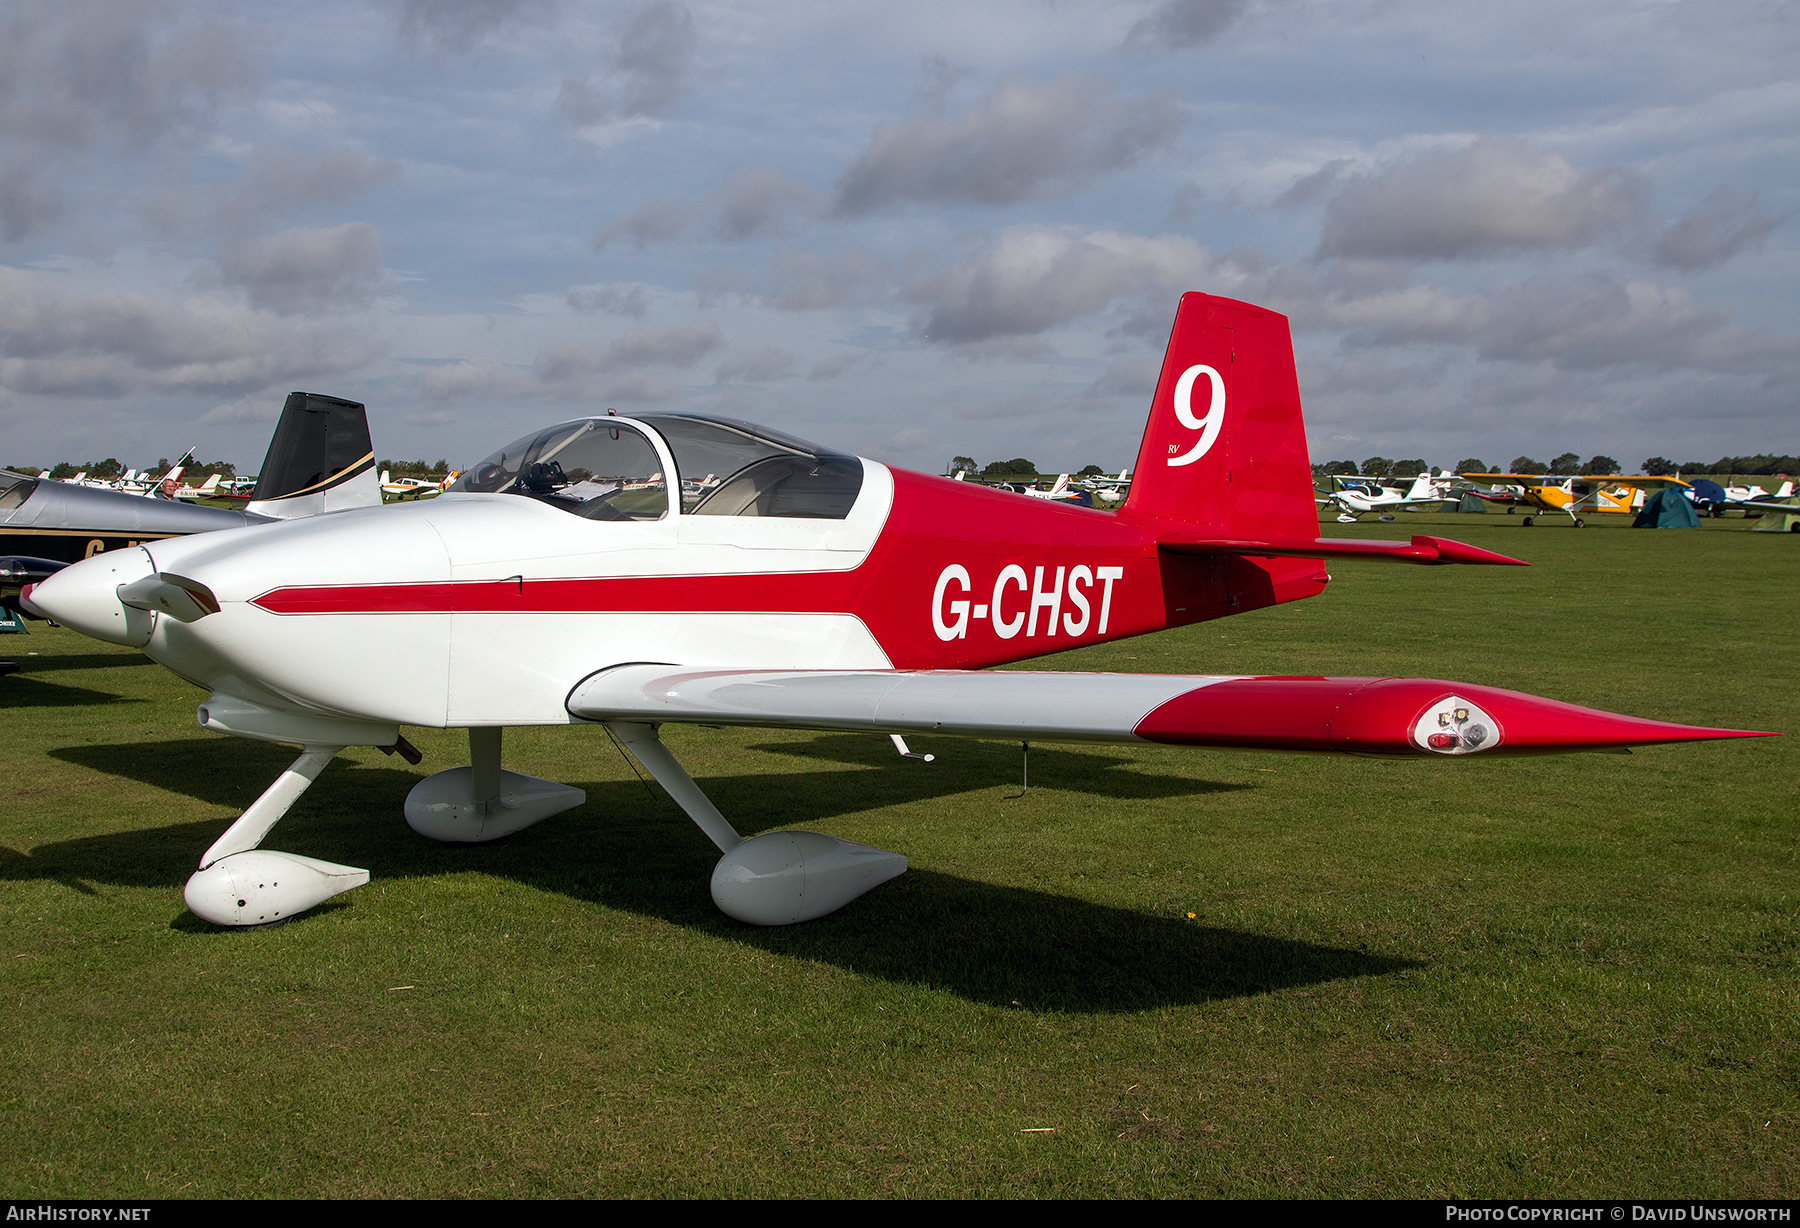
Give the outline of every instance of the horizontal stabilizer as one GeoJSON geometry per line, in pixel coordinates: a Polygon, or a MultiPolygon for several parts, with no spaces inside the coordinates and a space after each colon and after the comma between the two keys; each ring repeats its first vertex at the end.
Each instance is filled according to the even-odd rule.
{"type": "Polygon", "coordinates": [[[1269,557],[1289,556],[1314,558],[1343,557],[1383,558],[1419,564],[1477,564],[1530,565],[1523,561],[1453,540],[1415,534],[1409,542],[1336,538],[1266,537],[1216,537],[1193,534],[1172,534],[1158,536],[1157,547],[1177,553],[1269,557]]]}
{"type": "Polygon", "coordinates": [[[1623,716],[1500,689],[1430,679],[1190,676],[1032,672],[684,670],[666,665],[626,665],[598,672],[575,687],[566,703],[571,714],[587,720],[721,724],[1056,741],[1153,742],[1183,745],[1395,755],[1533,754],[1614,749],[1636,745],[1770,735],[1750,731],[1710,729],[1623,716]]]}

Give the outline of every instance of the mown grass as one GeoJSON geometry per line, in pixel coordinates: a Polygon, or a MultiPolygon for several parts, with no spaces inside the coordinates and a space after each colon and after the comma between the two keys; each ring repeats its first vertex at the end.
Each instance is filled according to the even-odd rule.
{"type": "MultiPolygon", "coordinates": [[[[268,844],[371,868],[373,883],[281,928],[220,933],[185,914],[179,891],[199,852],[283,765],[285,751],[199,731],[193,690],[139,656],[42,626],[1,643],[27,670],[0,683],[6,734],[0,800],[0,1191],[7,1196],[1280,1196],[1795,1196],[1800,947],[1796,749],[1791,738],[1535,760],[1408,762],[1107,747],[1034,747],[1029,795],[1019,801],[1016,745],[936,741],[934,764],[899,760],[881,737],[671,728],[667,739],[742,831],[803,825],[907,853],[913,870],[828,920],[755,931],[720,917],[706,894],[713,849],[594,729],[509,732],[508,766],[583,786],[588,805],[492,847],[440,848],[404,828],[400,801],[420,775],[464,761],[459,735],[409,730],[428,757],[418,770],[368,749],[345,753],[268,844]]],[[[1507,516],[1408,516],[1348,533],[1441,532],[1532,560],[1533,570],[1335,564],[1332,590],[1311,602],[1044,660],[1043,666],[1144,671],[1394,673],[1461,678],[1663,719],[1792,731],[1800,541],[1711,520],[1698,532],[1521,529],[1507,516]]]]}

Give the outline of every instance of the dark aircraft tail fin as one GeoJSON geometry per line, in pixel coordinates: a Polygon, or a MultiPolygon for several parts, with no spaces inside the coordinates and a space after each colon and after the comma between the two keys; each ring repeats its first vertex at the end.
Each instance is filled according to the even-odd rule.
{"type": "Polygon", "coordinates": [[[1193,292],[1182,295],[1123,513],[1209,536],[1317,537],[1318,523],[1291,339],[1286,316],[1245,303],[1193,292]]]}
{"type": "Polygon", "coordinates": [[[374,469],[372,442],[364,404],[319,394],[292,392],[287,399],[247,511],[284,519],[381,504],[381,491],[374,469]]]}

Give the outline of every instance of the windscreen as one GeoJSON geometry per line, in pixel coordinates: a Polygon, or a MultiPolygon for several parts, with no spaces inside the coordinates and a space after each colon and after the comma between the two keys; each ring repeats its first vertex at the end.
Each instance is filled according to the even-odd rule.
{"type": "Polygon", "coordinates": [[[468,470],[448,489],[452,492],[505,493],[531,497],[592,520],[660,520],[668,511],[667,484],[660,459],[648,439],[633,426],[608,419],[588,419],[565,423],[516,440],[468,470]]]}
{"type": "Polygon", "coordinates": [[[854,457],[827,450],[772,430],[729,419],[657,414],[641,419],[662,434],[676,460],[684,515],[844,519],[855,502],[863,480],[862,464],[854,457]]]}
{"type": "Polygon", "coordinates": [[[36,489],[36,479],[9,471],[0,471],[0,512],[19,507],[31,494],[36,489]]]}

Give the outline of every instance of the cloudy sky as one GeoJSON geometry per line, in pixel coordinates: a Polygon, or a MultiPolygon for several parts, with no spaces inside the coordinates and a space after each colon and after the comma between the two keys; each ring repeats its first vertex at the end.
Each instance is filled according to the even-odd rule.
{"type": "Polygon", "coordinates": [[[131,0],[0,0],[0,462],[116,457],[139,464],[189,447],[255,468],[285,392],[302,388],[366,401],[380,454],[468,462],[534,426],[606,407],[724,412],[913,468],[1024,455],[1049,468],[1131,463],[1178,293],[1193,288],[1267,305],[1292,317],[1314,458],[1612,455],[1625,462],[1799,449],[1800,5],[1755,0],[1456,3],[1443,0],[912,0],[908,3],[505,0],[313,0],[305,5],[131,0]]]}

